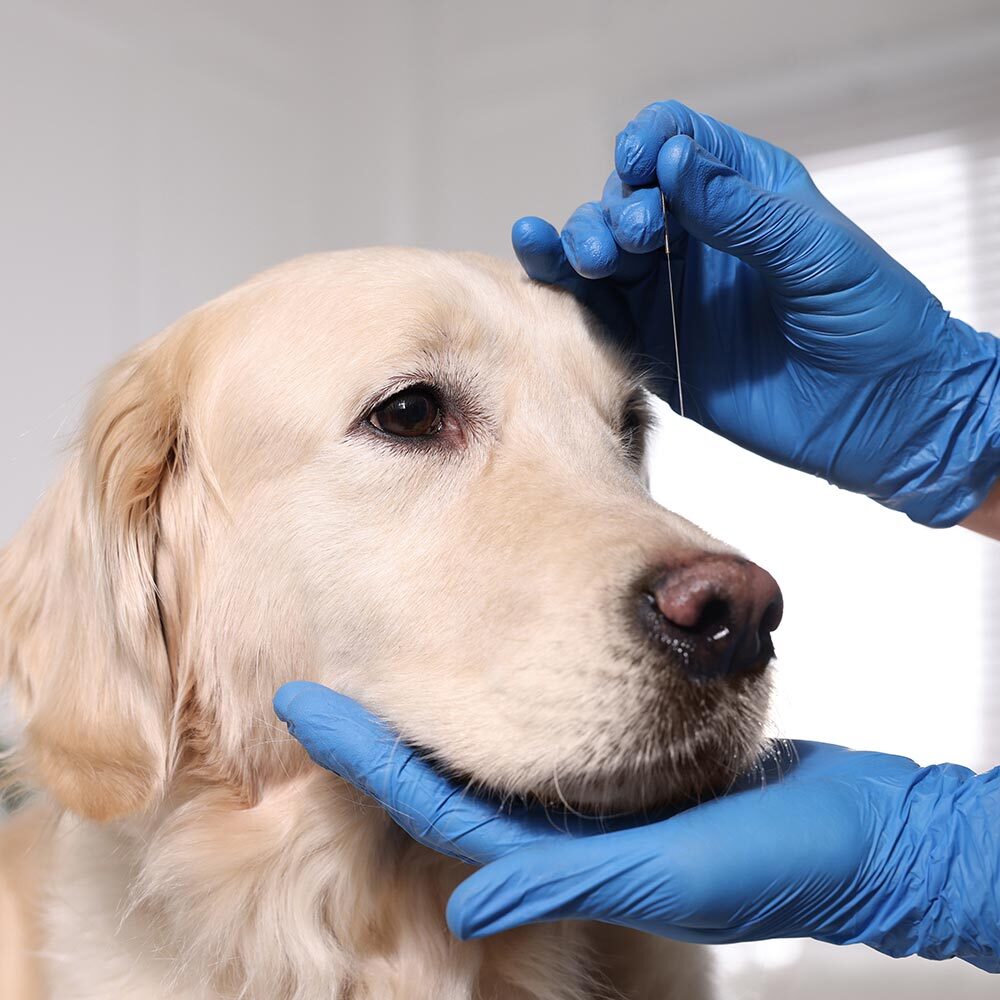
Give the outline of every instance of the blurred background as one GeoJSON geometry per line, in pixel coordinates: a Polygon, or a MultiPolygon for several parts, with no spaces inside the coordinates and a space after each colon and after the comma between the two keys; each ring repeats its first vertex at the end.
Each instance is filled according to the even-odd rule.
{"type": "MultiPolygon", "coordinates": [[[[350,2],[196,0],[4,0],[0,10],[0,354],[0,546],[10,538],[54,474],[95,376],[107,363],[187,310],[269,264],[309,251],[383,242],[476,249],[508,256],[510,222],[530,212],[561,222],[579,202],[597,196],[611,164],[613,136],[628,118],[650,101],[673,96],[799,153],[827,195],[924,280],[950,310],[979,328],[1000,331],[1000,9],[996,0],[847,0],[816,5],[794,0],[696,3],[509,0],[491,7],[448,0],[350,2]]],[[[665,412],[653,467],[658,499],[739,546],[778,577],[788,602],[778,641],[776,731],[984,768],[1000,761],[1000,547],[958,529],[932,532],[858,498],[750,456],[665,412]]],[[[997,996],[995,980],[959,963],[894,962],[860,947],[839,949],[801,941],[718,948],[726,1000],[808,997],[818,1000],[997,996]]]]}

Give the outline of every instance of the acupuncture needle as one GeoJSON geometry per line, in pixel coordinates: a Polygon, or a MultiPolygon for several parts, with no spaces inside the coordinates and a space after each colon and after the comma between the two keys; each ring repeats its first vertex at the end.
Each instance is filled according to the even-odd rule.
{"type": "Polygon", "coordinates": [[[683,417],[685,413],[681,375],[681,365],[679,351],[679,336],[676,315],[675,298],[672,274],[672,261],[669,240],[667,206],[665,194],[661,189],[661,201],[663,214],[664,234],[664,248],[666,260],[669,291],[670,310],[675,352],[675,366],[677,379],[679,414],[683,417]]]}

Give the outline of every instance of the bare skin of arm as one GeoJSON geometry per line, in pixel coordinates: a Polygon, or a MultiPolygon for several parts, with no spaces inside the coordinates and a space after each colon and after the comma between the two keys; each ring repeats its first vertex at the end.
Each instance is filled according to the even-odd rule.
{"type": "Polygon", "coordinates": [[[984,502],[972,513],[960,523],[964,527],[993,539],[1000,541],[1000,479],[994,485],[984,502]]]}

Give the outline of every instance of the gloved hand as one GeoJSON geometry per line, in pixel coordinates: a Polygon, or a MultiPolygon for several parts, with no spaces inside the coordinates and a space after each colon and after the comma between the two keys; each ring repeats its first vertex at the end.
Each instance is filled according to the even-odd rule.
{"type": "Polygon", "coordinates": [[[951,764],[922,768],[906,758],[799,741],[783,773],[773,769],[736,791],[663,820],[620,820],[611,833],[597,821],[527,810],[508,810],[472,796],[428,767],[385,726],[352,701],[316,684],[296,682],[278,690],[274,709],[318,764],[336,772],[379,802],[406,832],[431,848],[485,867],[457,887],[446,913],[453,932],[462,939],[485,936],[529,922],[592,918],[692,942],[717,943],[806,935],[834,943],[865,943],[892,956],[961,957],[991,972],[1000,972],[1000,768],[982,775],[951,764]]]}
{"type": "MultiPolygon", "coordinates": [[[[646,107],[617,137],[614,171],[599,202],[585,203],[571,216],[561,234],[541,219],[527,216],[513,225],[514,250],[530,277],[567,288],[593,310],[613,335],[653,369],[654,387],[677,409],[675,362],[663,239],[662,188],[668,203],[685,410],[696,421],[759,454],[869,496],[927,525],[945,526],[959,522],[980,504],[1000,473],[1000,341],[950,317],[925,287],[823,198],[800,162],[784,151],[671,101],[646,107]]],[[[933,239],[934,192],[928,191],[928,239],[933,239]]]]}

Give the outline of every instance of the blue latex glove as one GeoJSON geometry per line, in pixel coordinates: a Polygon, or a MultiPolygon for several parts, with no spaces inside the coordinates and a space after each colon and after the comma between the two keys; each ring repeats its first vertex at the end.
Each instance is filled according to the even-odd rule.
{"type": "MultiPolygon", "coordinates": [[[[541,218],[525,217],[513,226],[514,249],[530,277],[567,288],[593,310],[612,334],[652,367],[655,388],[677,409],[674,351],[663,240],[662,188],[668,203],[686,413],[710,429],[759,454],[869,496],[929,526],[954,525],[979,505],[1000,473],[1000,341],[950,317],[925,287],[824,199],[801,164],[788,153],[671,101],[648,106],[618,135],[613,172],[600,201],[584,204],[571,216],[561,235],[541,218]]],[[[928,219],[933,219],[933,191],[928,191],[928,219]]]]}
{"type": "Polygon", "coordinates": [[[459,938],[481,937],[530,922],[580,918],[605,921],[692,942],[713,943],[805,936],[839,944],[862,942],[893,956],[961,957],[993,973],[1000,969],[1000,769],[980,775],[950,764],[923,768],[905,758],[803,741],[793,745],[798,760],[744,788],[666,819],[619,821],[621,828],[606,833],[599,822],[529,810],[506,810],[470,795],[428,767],[383,724],[352,701],[319,685],[297,681],[278,690],[274,709],[316,762],[344,777],[383,805],[405,831],[429,847],[484,867],[459,886],[448,905],[448,923],[459,938]]]}

